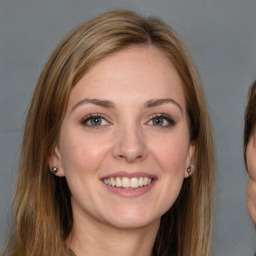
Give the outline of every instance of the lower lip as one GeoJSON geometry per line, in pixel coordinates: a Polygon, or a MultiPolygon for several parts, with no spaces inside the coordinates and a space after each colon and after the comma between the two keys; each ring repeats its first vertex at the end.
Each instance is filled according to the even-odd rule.
{"type": "Polygon", "coordinates": [[[154,185],[156,181],[155,180],[149,185],[136,188],[124,188],[107,185],[103,183],[106,188],[110,191],[121,196],[126,197],[137,197],[141,196],[146,193],[150,191],[154,185]]]}

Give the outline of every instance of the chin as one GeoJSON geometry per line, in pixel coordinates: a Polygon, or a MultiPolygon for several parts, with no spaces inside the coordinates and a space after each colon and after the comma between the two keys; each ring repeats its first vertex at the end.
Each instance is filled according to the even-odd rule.
{"type": "Polygon", "coordinates": [[[149,214],[149,211],[127,211],[123,210],[122,212],[118,211],[114,216],[109,216],[106,221],[111,225],[121,229],[135,229],[158,223],[160,223],[161,215],[159,214],[149,214]]]}
{"type": "Polygon", "coordinates": [[[143,219],[137,219],[133,218],[133,219],[120,220],[114,221],[111,223],[113,227],[115,227],[119,229],[137,229],[142,228],[153,225],[154,222],[154,224],[159,222],[160,224],[160,218],[156,220],[156,219],[150,221],[146,221],[143,219]]]}

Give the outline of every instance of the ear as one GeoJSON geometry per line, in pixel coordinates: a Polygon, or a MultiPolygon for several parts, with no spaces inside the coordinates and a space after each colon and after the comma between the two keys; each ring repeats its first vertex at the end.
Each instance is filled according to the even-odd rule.
{"type": "Polygon", "coordinates": [[[188,153],[186,163],[185,173],[184,177],[186,178],[190,177],[190,176],[187,171],[187,167],[188,168],[190,164],[194,164],[195,147],[195,142],[193,141],[191,141],[188,149],[188,153]]]}
{"type": "Polygon", "coordinates": [[[53,175],[60,177],[64,177],[65,175],[64,176],[64,171],[62,165],[61,155],[57,146],[55,146],[53,150],[50,153],[49,159],[48,161],[50,170],[51,170],[55,167],[57,167],[58,171],[53,175]]]}

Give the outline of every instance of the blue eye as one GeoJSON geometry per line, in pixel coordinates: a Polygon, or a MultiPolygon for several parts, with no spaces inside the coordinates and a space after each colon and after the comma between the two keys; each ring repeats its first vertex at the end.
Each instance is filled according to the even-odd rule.
{"type": "Polygon", "coordinates": [[[100,126],[104,126],[108,124],[108,121],[107,123],[106,119],[99,115],[89,115],[89,116],[81,120],[81,124],[85,126],[95,128],[99,128],[100,126]]]}
{"type": "Polygon", "coordinates": [[[175,125],[176,123],[171,117],[163,114],[159,114],[161,115],[156,115],[155,117],[151,118],[151,120],[149,122],[150,125],[162,127],[167,127],[175,125]]]}

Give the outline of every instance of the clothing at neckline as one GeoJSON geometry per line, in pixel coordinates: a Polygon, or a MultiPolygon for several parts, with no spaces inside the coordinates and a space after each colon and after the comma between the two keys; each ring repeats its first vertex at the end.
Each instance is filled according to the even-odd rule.
{"type": "Polygon", "coordinates": [[[76,256],[74,252],[70,249],[67,251],[69,252],[68,256],[76,256]]]}

